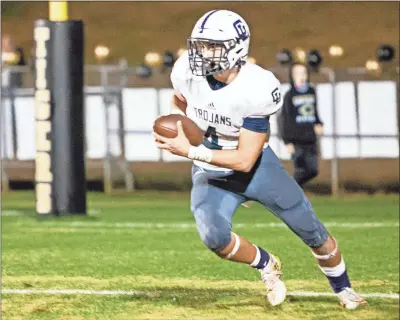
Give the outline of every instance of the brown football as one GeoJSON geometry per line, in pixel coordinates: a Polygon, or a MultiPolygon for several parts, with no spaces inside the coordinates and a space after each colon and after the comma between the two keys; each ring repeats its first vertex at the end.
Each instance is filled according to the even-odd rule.
{"type": "Polygon", "coordinates": [[[177,135],[177,122],[181,120],[185,134],[193,146],[197,146],[202,144],[203,138],[205,132],[198,127],[191,119],[183,115],[177,114],[171,114],[157,118],[153,126],[153,131],[162,136],[168,138],[175,138],[177,135]]]}

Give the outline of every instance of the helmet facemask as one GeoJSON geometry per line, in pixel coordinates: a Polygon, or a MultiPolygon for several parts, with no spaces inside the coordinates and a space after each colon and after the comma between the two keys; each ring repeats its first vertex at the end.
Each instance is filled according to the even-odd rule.
{"type": "Polygon", "coordinates": [[[224,41],[220,40],[215,40],[196,38],[189,38],[187,42],[189,57],[189,62],[192,73],[197,76],[206,76],[220,73],[230,68],[230,62],[228,58],[229,52],[235,47],[236,41],[232,39],[224,41]]]}

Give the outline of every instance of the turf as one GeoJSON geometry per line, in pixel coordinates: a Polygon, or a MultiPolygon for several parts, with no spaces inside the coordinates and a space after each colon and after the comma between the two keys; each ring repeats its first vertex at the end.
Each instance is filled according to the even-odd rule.
{"type": "MultiPolygon", "coordinates": [[[[34,194],[29,192],[14,192],[2,195],[2,289],[74,289],[97,290],[133,290],[137,293],[131,296],[63,295],[50,294],[26,295],[2,294],[2,307],[3,319],[322,319],[399,319],[399,301],[395,299],[370,298],[368,308],[351,312],[341,309],[333,296],[306,297],[290,296],[282,306],[273,309],[266,303],[262,284],[256,271],[244,265],[222,261],[207,250],[199,240],[189,208],[189,194],[182,193],[141,192],[108,196],[96,193],[88,194],[89,215],[82,217],[37,218],[34,212],[34,194]]],[[[311,201],[321,220],[326,223],[339,223],[328,229],[338,240],[344,254],[353,286],[362,293],[399,293],[399,202],[397,196],[353,196],[334,200],[328,197],[312,197],[311,201]],[[363,223],[381,223],[372,227],[363,223]]],[[[255,203],[250,209],[240,208],[234,218],[234,230],[259,245],[278,255],[284,263],[284,278],[290,292],[297,291],[331,292],[328,283],[317,267],[307,247],[286,228],[268,223],[279,223],[278,219],[255,203]],[[259,224],[268,224],[262,228],[259,224]]]]}

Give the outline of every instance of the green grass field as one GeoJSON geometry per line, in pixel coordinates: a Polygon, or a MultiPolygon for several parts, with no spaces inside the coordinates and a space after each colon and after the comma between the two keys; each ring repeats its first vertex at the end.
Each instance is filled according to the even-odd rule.
{"type": "MultiPolygon", "coordinates": [[[[13,192],[2,196],[2,289],[24,289],[28,290],[49,289],[93,290],[85,295],[80,292],[28,294],[2,293],[2,319],[223,319],[399,319],[399,300],[395,298],[369,297],[369,307],[361,310],[347,311],[340,307],[335,297],[322,295],[309,297],[289,295],[284,305],[274,308],[267,304],[258,272],[244,265],[223,261],[207,250],[198,237],[189,207],[189,195],[185,193],[159,193],[141,192],[107,197],[99,193],[87,195],[90,214],[85,217],[69,217],[37,219],[34,212],[34,194],[30,192],[13,192]],[[93,295],[104,290],[121,292],[117,295],[93,295]],[[125,291],[134,291],[129,295],[125,291]]],[[[351,196],[336,200],[325,197],[310,197],[320,218],[337,239],[344,254],[353,285],[360,293],[399,293],[399,201],[397,196],[351,196]]],[[[251,209],[240,208],[234,218],[234,231],[278,255],[284,263],[284,276],[289,292],[307,291],[331,293],[328,283],[314,261],[309,249],[271,214],[260,206],[254,205],[251,209]]]]}

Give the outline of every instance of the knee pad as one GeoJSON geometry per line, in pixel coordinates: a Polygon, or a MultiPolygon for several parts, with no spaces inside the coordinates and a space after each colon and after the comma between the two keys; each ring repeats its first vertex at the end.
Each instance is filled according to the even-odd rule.
{"type": "Polygon", "coordinates": [[[198,231],[201,239],[206,246],[212,251],[216,252],[224,249],[230,242],[231,241],[231,237],[230,230],[226,230],[214,227],[215,226],[209,226],[200,230],[198,227],[198,231]]]}

